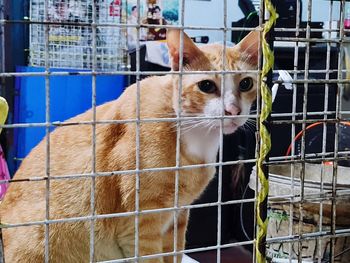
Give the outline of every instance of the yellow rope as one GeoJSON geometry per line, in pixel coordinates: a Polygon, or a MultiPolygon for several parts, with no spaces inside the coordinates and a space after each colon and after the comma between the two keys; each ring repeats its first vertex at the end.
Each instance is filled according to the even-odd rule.
{"type": "Polygon", "coordinates": [[[271,139],[270,134],[265,124],[265,123],[271,112],[272,106],[272,97],[271,92],[266,82],[268,72],[272,69],[274,62],[274,56],[266,39],[267,34],[272,28],[278,17],[278,15],[270,0],[265,0],[264,2],[265,10],[269,12],[270,16],[268,21],[265,23],[262,35],[262,45],[263,65],[261,75],[261,95],[262,105],[260,119],[259,123],[261,143],[259,157],[257,163],[258,176],[261,187],[257,197],[257,220],[258,230],[256,240],[256,260],[258,263],[262,263],[266,262],[266,238],[268,222],[266,208],[269,188],[268,179],[268,175],[264,173],[263,164],[271,148],[271,139]]]}

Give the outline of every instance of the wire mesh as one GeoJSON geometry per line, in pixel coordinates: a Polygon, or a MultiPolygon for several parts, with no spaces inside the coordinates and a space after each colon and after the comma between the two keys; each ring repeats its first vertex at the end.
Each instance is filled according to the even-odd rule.
{"type": "MultiPolygon", "coordinates": [[[[350,110],[345,108],[349,91],[348,64],[349,34],[346,22],[350,18],[346,1],[323,1],[319,0],[295,1],[295,21],[291,27],[279,22],[271,33],[271,43],[275,50],[275,68],[271,73],[271,84],[278,88],[271,116],[267,121],[272,133],[272,153],[264,163],[270,170],[270,189],[267,213],[269,221],[266,243],[258,244],[256,235],[248,236],[256,229],[256,220],[249,230],[244,225],[243,209],[252,204],[256,207],[259,185],[255,168],[249,170],[259,157],[261,144],[259,135],[260,125],[254,127],[251,139],[256,141],[251,158],[225,160],[225,137],[223,133],[223,120],[248,117],[259,122],[262,108],[260,90],[257,95],[256,110],[247,115],[229,116],[222,112],[216,116],[186,116],[180,110],[173,116],[142,118],[142,79],[149,75],[170,75],[178,77],[178,100],[174,102],[181,110],[182,79],[189,75],[217,75],[221,76],[220,89],[222,94],[231,75],[256,74],[259,84],[267,79],[259,79],[263,65],[261,51],[258,70],[229,69],[226,64],[228,36],[238,30],[243,32],[257,29],[253,25],[229,26],[230,1],[224,0],[220,6],[221,22],[214,26],[194,26],[184,20],[190,10],[186,1],[178,1],[178,20],[167,24],[157,25],[147,24],[144,15],[157,3],[162,9],[166,5],[161,1],[109,1],[31,0],[30,5],[30,17],[19,21],[1,15],[0,43],[1,69],[0,75],[1,79],[45,77],[45,119],[41,122],[22,123],[13,119],[1,126],[7,131],[34,128],[44,128],[46,133],[45,172],[28,178],[5,180],[0,179],[0,183],[23,184],[34,182],[45,182],[45,218],[28,222],[1,222],[0,229],[9,229],[36,226],[45,226],[44,251],[45,262],[55,261],[50,256],[51,226],[82,222],[87,223],[89,231],[89,262],[136,262],[164,257],[171,258],[170,262],[177,262],[183,254],[215,252],[215,262],[225,262],[228,249],[244,246],[252,251],[252,261],[263,262],[255,253],[255,248],[260,245],[266,246],[266,260],[273,262],[336,262],[349,262],[350,224],[347,211],[350,192],[350,185],[348,181],[350,157],[350,110]],[[50,174],[52,144],[50,133],[53,128],[71,127],[91,127],[90,171],[59,175],[50,174]],[[57,110],[51,107],[51,93],[53,77],[69,77],[73,76],[91,76],[91,100],[92,116],[89,120],[53,121],[49,112],[57,110]],[[98,141],[97,126],[135,124],[135,164],[128,170],[100,171],[96,168],[98,141]],[[136,77],[135,97],[136,101],[135,117],[106,120],[102,120],[97,117],[98,78],[111,75],[136,77]],[[210,121],[220,121],[220,134],[217,161],[202,164],[182,165],[180,156],[183,149],[182,123],[201,120],[210,121]],[[204,32],[217,31],[221,32],[222,52],[222,69],[214,71],[191,71],[184,68],[184,31],[199,30],[204,32]],[[143,168],[140,156],[142,125],[172,123],[176,126],[176,159],[173,166],[143,168]],[[179,70],[167,72],[142,68],[142,49],[150,32],[164,29],[180,29],[179,70]],[[97,242],[100,237],[96,237],[96,221],[125,218],[134,221],[133,245],[134,250],[123,258],[96,259],[97,242]],[[65,184],[88,178],[90,182],[89,215],[57,218],[51,216],[51,186],[59,181],[65,184]],[[192,211],[212,207],[216,208],[215,240],[213,244],[194,248],[188,247],[182,248],[177,245],[182,237],[178,234],[180,215],[185,211],[192,211]],[[98,213],[95,208],[99,197],[96,193],[96,182],[101,178],[108,178],[114,176],[135,176],[133,211],[98,213]],[[184,204],[179,204],[179,190],[182,171],[217,166],[217,199],[211,202],[184,204]],[[145,242],[140,227],[146,215],[172,213],[173,249],[144,256],[139,250],[145,242]],[[18,72],[6,66],[6,40],[2,33],[5,27],[17,24],[29,28],[29,66],[44,66],[44,72],[18,72]],[[174,206],[142,209],[140,202],[141,189],[140,178],[150,173],[168,173],[174,173],[174,206]],[[225,200],[223,190],[224,167],[245,165],[249,172],[245,175],[244,193],[236,200],[225,200]],[[223,226],[225,220],[224,209],[234,205],[240,206],[239,224],[244,227],[236,231],[245,232],[245,238],[240,238],[236,235],[228,241],[224,239],[223,226]],[[315,13],[319,4],[326,4],[328,9],[323,27],[315,27],[315,13]],[[128,45],[135,49],[136,68],[130,71],[128,45]],[[136,20],[127,20],[134,5],[138,7],[136,20]],[[281,60],[286,49],[292,62],[290,67],[281,60]],[[282,69],[291,78],[277,78],[282,69]],[[290,108],[277,108],[288,100],[290,108]],[[134,43],[130,44],[129,34],[135,34],[134,43]],[[288,86],[292,89],[279,101],[288,86]],[[321,63],[316,65],[313,58],[322,59],[321,63]],[[62,68],[54,73],[50,68],[62,68]],[[245,196],[249,190],[254,192],[249,196],[245,196]],[[77,70],[72,73],[67,68],[77,70]],[[316,150],[311,148],[317,143],[316,150]]],[[[263,7],[265,0],[253,1],[255,11],[259,12],[257,25],[262,27],[269,15],[263,7]]],[[[249,217],[257,216],[255,210],[249,210],[249,217]]],[[[220,97],[220,104],[224,105],[224,96],[220,97]]],[[[3,82],[0,88],[5,89],[3,82]]]]}
{"type": "Polygon", "coordinates": [[[45,56],[45,27],[41,22],[45,21],[58,24],[49,27],[49,44],[48,49],[50,57],[49,62],[49,67],[60,68],[87,69],[90,70],[93,68],[93,60],[96,59],[96,70],[123,70],[126,66],[125,58],[127,51],[126,29],[104,26],[96,27],[96,37],[94,38],[93,27],[80,25],[78,24],[118,24],[125,23],[126,16],[122,12],[122,5],[121,1],[114,2],[102,1],[97,1],[94,9],[93,1],[80,1],[52,0],[47,2],[48,9],[46,17],[44,12],[45,0],[32,0],[30,3],[30,21],[39,22],[35,24],[30,23],[30,29],[29,64],[33,66],[44,66],[46,61],[45,56]],[[96,55],[94,55],[92,46],[94,41],[96,42],[96,55]]]}

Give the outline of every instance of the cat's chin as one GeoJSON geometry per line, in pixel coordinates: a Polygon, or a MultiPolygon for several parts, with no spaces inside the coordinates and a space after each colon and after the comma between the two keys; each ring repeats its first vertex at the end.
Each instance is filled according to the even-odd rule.
{"type": "MultiPolygon", "coordinates": [[[[222,128],[222,130],[223,134],[228,135],[234,133],[239,127],[240,126],[234,123],[228,123],[230,124],[225,124],[222,128]]],[[[215,134],[216,133],[220,133],[220,126],[216,126],[214,129],[215,134]]]]}
{"type": "Polygon", "coordinates": [[[228,135],[233,133],[238,129],[240,125],[236,122],[233,120],[226,120],[224,121],[223,130],[223,134],[228,135]]]}
{"type": "Polygon", "coordinates": [[[229,125],[225,125],[223,128],[223,134],[228,135],[233,133],[237,130],[239,126],[236,125],[236,124],[233,124],[229,125]]]}

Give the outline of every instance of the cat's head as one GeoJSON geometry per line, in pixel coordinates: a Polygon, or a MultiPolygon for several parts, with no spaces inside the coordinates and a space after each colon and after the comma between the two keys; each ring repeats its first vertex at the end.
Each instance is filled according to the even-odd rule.
{"type": "MultiPolygon", "coordinates": [[[[230,116],[248,115],[252,104],[256,100],[257,82],[258,73],[225,73],[224,89],[221,93],[221,89],[223,74],[219,73],[215,74],[186,74],[186,71],[222,71],[225,66],[225,71],[240,70],[253,70],[257,69],[258,61],[259,37],[259,31],[253,31],[246,36],[240,43],[233,47],[226,47],[225,61],[223,66],[223,45],[204,45],[198,48],[184,32],[183,37],[183,69],[181,95],[181,114],[184,116],[220,116],[223,114],[230,116]]],[[[180,39],[180,30],[173,29],[168,31],[167,36],[167,42],[173,70],[179,71],[180,39]]],[[[228,134],[233,133],[238,127],[243,125],[248,119],[244,117],[225,119],[223,125],[223,133],[228,134]]],[[[188,122],[200,128],[210,129],[214,131],[219,130],[220,124],[220,120],[204,120],[200,122],[188,122]]],[[[179,75],[174,75],[174,85],[173,106],[175,111],[179,110],[178,104],[179,90],[178,92],[179,75]]]]}

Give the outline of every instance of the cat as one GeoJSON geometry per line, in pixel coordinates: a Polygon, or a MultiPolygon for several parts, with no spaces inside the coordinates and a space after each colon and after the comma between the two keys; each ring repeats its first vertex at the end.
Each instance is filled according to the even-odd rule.
{"type": "MultiPolygon", "coordinates": [[[[201,74],[183,74],[182,79],[181,108],[179,108],[179,74],[171,74],[146,78],[140,82],[140,119],[175,117],[178,111],[183,116],[221,116],[247,115],[256,97],[257,83],[257,73],[225,74],[224,96],[220,91],[222,74],[201,74]]],[[[96,124],[96,173],[102,173],[116,171],[129,171],[130,173],[95,177],[95,214],[100,215],[135,211],[135,177],[137,147],[136,142],[136,122],[100,123],[107,120],[123,120],[136,119],[137,99],[137,85],[133,84],[116,100],[96,107],[96,119],[101,122],[96,124]]],[[[91,215],[91,198],[92,178],[83,176],[93,172],[92,132],[91,124],[61,126],[50,134],[50,144],[49,173],[56,178],[50,180],[49,209],[49,218],[53,220],[87,216],[91,215]],[[68,177],[77,174],[83,175],[74,179],[68,177]]],[[[138,216],[139,228],[139,256],[166,252],[181,251],[185,245],[185,234],[188,218],[188,211],[184,209],[178,211],[177,230],[177,243],[175,249],[173,244],[174,238],[173,210],[143,214],[138,216]]],[[[44,221],[46,213],[46,180],[33,180],[24,182],[12,182],[0,208],[1,224],[10,224],[44,221]]],[[[176,153],[177,127],[176,122],[162,121],[150,121],[139,124],[139,169],[170,167],[176,167],[176,153]]],[[[94,221],[94,261],[108,260],[135,256],[135,220],[134,215],[119,217],[99,218],[94,221]]],[[[220,119],[198,120],[184,120],[181,125],[180,150],[180,166],[215,163],[220,141],[220,119]]],[[[48,249],[50,262],[88,262],[90,258],[90,231],[91,221],[86,220],[66,222],[55,222],[49,224],[49,244],[48,249]]],[[[45,232],[44,224],[2,229],[6,262],[44,262],[45,232]]],[[[175,170],[139,172],[139,210],[170,208],[174,206],[175,178],[175,170]]],[[[223,48],[219,43],[197,47],[184,32],[183,37],[183,71],[205,71],[222,70],[222,56],[223,48]]],[[[178,206],[189,205],[201,194],[215,174],[215,166],[204,166],[179,170],[178,195],[178,206]]],[[[256,70],[258,62],[259,31],[250,32],[237,46],[226,48],[225,64],[226,70],[256,70]]],[[[14,180],[46,176],[46,138],[23,160],[14,180]]],[[[179,71],[180,37],[180,30],[170,29],[167,33],[167,43],[173,71],[179,71]]],[[[228,134],[235,132],[248,118],[225,118],[222,123],[223,133],[228,134]]],[[[93,120],[93,112],[90,110],[69,120],[74,123],[87,122],[93,120]]],[[[173,255],[149,259],[141,262],[173,262],[173,255]]],[[[180,254],[177,262],[181,262],[180,254]]]]}

